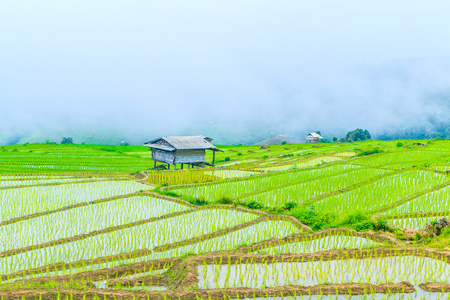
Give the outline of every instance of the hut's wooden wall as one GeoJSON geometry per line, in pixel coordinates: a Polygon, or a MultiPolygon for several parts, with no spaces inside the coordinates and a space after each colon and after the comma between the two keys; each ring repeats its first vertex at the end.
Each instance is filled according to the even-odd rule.
{"type": "Polygon", "coordinates": [[[315,143],[319,142],[319,138],[310,136],[307,136],[306,138],[307,142],[311,143],[315,143]]]}
{"type": "Polygon", "coordinates": [[[190,163],[200,163],[205,162],[205,150],[177,150],[173,152],[152,148],[152,157],[155,161],[167,163],[171,164],[190,163]]]}
{"type": "Polygon", "coordinates": [[[200,163],[205,162],[205,150],[177,150],[175,153],[175,163],[200,163]]]}
{"type": "Polygon", "coordinates": [[[163,162],[171,164],[174,164],[175,158],[175,152],[165,151],[158,149],[156,149],[152,148],[152,157],[154,161],[163,162]]]}

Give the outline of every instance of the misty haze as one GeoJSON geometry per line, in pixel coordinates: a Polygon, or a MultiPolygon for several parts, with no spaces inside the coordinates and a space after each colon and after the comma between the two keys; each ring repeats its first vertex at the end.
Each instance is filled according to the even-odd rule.
{"type": "Polygon", "coordinates": [[[450,132],[441,128],[449,125],[450,63],[448,3],[440,0],[434,5],[424,5],[419,1],[379,1],[370,5],[351,1],[285,1],[281,3],[270,1],[230,1],[223,3],[202,1],[131,1],[126,3],[98,1],[3,1],[0,8],[0,144],[53,141],[58,142],[65,136],[72,136],[76,143],[118,144],[123,140],[136,145],[159,136],[204,134],[214,136],[217,144],[255,143],[278,134],[301,138],[310,131],[321,130],[325,137],[340,136],[356,128],[367,128],[375,138],[450,138],[450,132]]]}

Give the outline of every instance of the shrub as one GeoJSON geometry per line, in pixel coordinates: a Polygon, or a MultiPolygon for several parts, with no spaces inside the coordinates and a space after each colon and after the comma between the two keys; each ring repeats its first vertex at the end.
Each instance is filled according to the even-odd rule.
{"type": "Polygon", "coordinates": [[[372,221],[368,216],[361,212],[355,212],[342,217],[333,213],[327,212],[320,212],[316,211],[314,205],[312,205],[308,208],[303,206],[292,209],[291,214],[305,224],[309,226],[314,230],[320,230],[324,228],[341,227],[345,227],[360,231],[374,230],[391,231],[394,229],[389,226],[384,219],[376,222],[372,221]]]}
{"type": "Polygon", "coordinates": [[[253,200],[253,201],[250,202],[245,205],[246,206],[251,209],[262,209],[263,207],[264,206],[259,203],[253,200]]]}
{"type": "Polygon", "coordinates": [[[443,229],[441,233],[441,236],[446,237],[450,237],[450,227],[447,227],[443,229]]]}
{"type": "Polygon", "coordinates": [[[193,200],[188,201],[190,202],[190,203],[201,206],[207,205],[209,203],[205,200],[203,199],[199,199],[197,198],[193,200]]]}
{"type": "Polygon", "coordinates": [[[163,195],[169,196],[172,197],[176,197],[178,196],[175,192],[171,191],[161,191],[160,194],[163,195]]]}
{"type": "Polygon", "coordinates": [[[188,253],[184,253],[181,257],[183,259],[187,258],[187,257],[196,255],[196,253],[192,252],[186,252],[188,253]]]}
{"type": "Polygon", "coordinates": [[[233,204],[233,200],[225,196],[222,196],[217,202],[220,204],[233,204]]]}
{"type": "Polygon", "coordinates": [[[390,227],[385,220],[378,220],[375,225],[375,229],[381,231],[391,231],[391,228],[390,227]]]}
{"type": "Polygon", "coordinates": [[[369,220],[369,217],[361,212],[357,212],[350,214],[346,215],[341,223],[341,225],[347,225],[351,226],[355,224],[356,224],[369,220]]]}
{"type": "Polygon", "coordinates": [[[397,239],[402,240],[406,239],[406,237],[404,233],[404,232],[397,228],[393,228],[393,232],[396,236],[397,239]]]}
{"type": "Polygon", "coordinates": [[[416,232],[414,236],[414,240],[418,241],[422,239],[422,235],[418,232],[416,232]]]}
{"type": "Polygon", "coordinates": [[[403,143],[401,142],[399,142],[395,145],[398,147],[402,147],[403,145],[403,143]]]}
{"type": "Polygon", "coordinates": [[[337,220],[337,216],[331,213],[316,212],[314,204],[307,208],[303,206],[295,208],[292,212],[292,215],[298,219],[304,224],[310,226],[314,230],[319,230],[326,227],[330,227],[337,220]]]}
{"type": "Polygon", "coordinates": [[[285,208],[278,207],[274,207],[270,209],[270,213],[277,214],[284,214],[286,212],[285,208]]]}
{"type": "Polygon", "coordinates": [[[375,229],[375,223],[371,220],[365,220],[365,221],[358,223],[352,225],[353,229],[357,230],[358,231],[366,231],[372,229],[372,230],[375,229]]]}
{"type": "Polygon", "coordinates": [[[354,149],[357,154],[355,155],[359,156],[363,156],[373,154],[379,153],[383,153],[384,151],[378,148],[367,148],[365,149],[354,149]]]}
{"type": "Polygon", "coordinates": [[[298,206],[298,204],[293,202],[288,202],[286,203],[285,203],[284,207],[285,209],[290,211],[292,209],[298,206]]]}
{"type": "Polygon", "coordinates": [[[226,162],[230,161],[230,157],[225,157],[224,161],[226,162]]]}

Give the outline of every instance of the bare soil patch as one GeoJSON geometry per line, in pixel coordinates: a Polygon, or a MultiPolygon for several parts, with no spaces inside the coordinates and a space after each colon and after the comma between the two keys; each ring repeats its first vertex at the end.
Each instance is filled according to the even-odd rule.
{"type": "Polygon", "coordinates": [[[91,299],[97,298],[107,300],[111,299],[118,300],[145,300],[149,299],[164,300],[186,300],[209,299],[213,300],[237,298],[270,297],[279,297],[303,295],[363,295],[373,293],[391,294],[392,293],[412,293],[415,291],[414,286],[406,282],[394,284],[391,283],[378,285],[349,283],[351,284],[321,285],[308,287],[300,286],[284,286],[276,288],[257,289],[243,288],[218,289],[210,290],[194,290],[160,291],[155,292],[145,291],[138,291],[94,289],[78,290],[70,289],[48,290],[33,290],[23,289],[4,291],[0,292],[0,297],[13,300],[33,300],[37,299],[46,300],[53,300],[59,298],[64,299],[67,297],[74,300],[91,299]]]}
{"type": "Polygon", "coordinates": [[[428,283],[423,283],[419,285],[420,288],[428,292],[446,292],[446,293],[450,292],[450,284],[433,282],[426,282],[428,283]]]}

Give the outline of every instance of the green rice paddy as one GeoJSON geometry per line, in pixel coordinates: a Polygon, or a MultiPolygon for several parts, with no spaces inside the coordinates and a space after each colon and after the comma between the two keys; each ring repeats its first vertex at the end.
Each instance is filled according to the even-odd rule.
{"type": "MultiPolygon", "coordinates": [[[[400,148],[396,142],[374,141],[338,144],[334,143],[257,146],[223,146],[216,156],[217,166],[179,170],[153,170],[153,163],[147,147],[72,145],[47,145],[31,144],[0,147],[0,273],[2,279],[0,299],[289,299],[340,299],[344,296],[350,299],[382,299],[390,294],[418,299],[422,297],[448,297],[450,290],[450,230],[444,230],[439,237],[428,236],[424,231],[426,224],[450,215],[450,141],[430,140],[414,146],[414,141],[405,140],[400,148]],[[407,236],[406,229],[418,234],[407,236]]],[[[205,160],[213,160],[209,152],[205,160]]]]}

